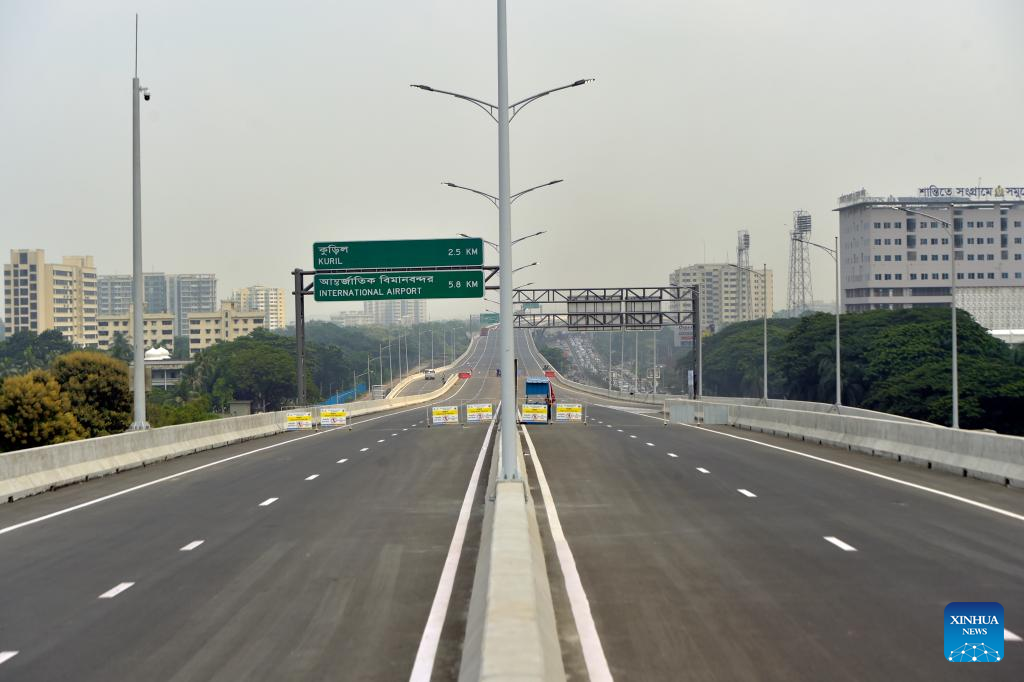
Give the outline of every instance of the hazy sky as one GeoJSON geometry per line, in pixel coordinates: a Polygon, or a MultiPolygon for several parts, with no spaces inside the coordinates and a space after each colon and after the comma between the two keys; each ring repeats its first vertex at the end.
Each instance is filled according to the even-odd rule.
{"type": "MultiPolygon", "coordinates": [[[[233,287],[259,283],[290,289],[292,267],[310,267],[314,240],[451,236],[460,231],[495,240],[498,212],[484,199],[440,186],[443,179],[496,193],[496,124],[464,102],[411,89],[409,83],[426,83],[496,101],[495,7],[482,0],[379,2],[108,2],[0,0],[0,249],[44,247],[51,262],[71,254],[93,254],[101,275],[131,270],[131,85],[134,12],[140,12],[140,77],[153,94],[142,113],[144,263],[146,270],[217,273],[222,297],[233,287]]],[[[752,237],[751,262],[776,270],[775,306],[785,305],[791,211],[804,208],[813,214],[815,239],[830,244],[837,227],[836,196],[863,187],[876,194],[910,194],[922,185],[1023,185],[1024,102],[1024,3],[1019,0],[721,0],[709,1],[513,0],[509,2],[510,94],[513,100],[586,76],[597,82],[534,102],[513,122],[511,132],[512,191],[562,177],[566,183],[525,196],[513,209],[513,234],[550,231],[515,248],[515,261],[542,263],[517,277],[544,286],[657,285],[682,264],[735,258],[736,230],[749,229],[752,237]]],[[[814,252],[814,297],[833,300],[832,261],[814,252]]],[[[481,311],[480,302],[430,302],[432,318],[481,311]]],[[[310,316],[325,317],[343,305],[309,303],[310,316]]]]}

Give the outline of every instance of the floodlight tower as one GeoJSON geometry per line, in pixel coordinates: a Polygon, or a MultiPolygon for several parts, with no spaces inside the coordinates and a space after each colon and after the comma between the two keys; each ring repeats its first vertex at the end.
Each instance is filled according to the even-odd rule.
{"type": "MultiPolygon", "coordinates": [[[[749,275],[742,275],[738,272],[738,286],[737,297],[742,307],[742,314],[739,319],[746,320],[752,319],[752,296],[749,275]]],[[[749,255],[750,245],[750,238],[749,231],[744,229],[737,232],[737,266],[746,270],[750,269],[749,255]]]]}
{"type": "Polygon", "coordinates": [[[808,243],[810,239],[812,225],[811,216],[807,211],[798,210],[793,212],[793,228],[791,234],[788,298],[788,309],[791,316],[799,316],[808,310],[813,300],[809,251],[808,243]]]}

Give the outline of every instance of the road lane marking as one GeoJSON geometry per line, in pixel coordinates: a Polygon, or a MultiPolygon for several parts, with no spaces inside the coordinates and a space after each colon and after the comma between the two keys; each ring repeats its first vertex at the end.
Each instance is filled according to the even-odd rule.
{"type": "Polygon", "coordinates": [[[188,552],[186,551],[191,551],[195,549],[204,543],[204,540],[197,540],[189,543],[182,547],[181,547],[179,551],[188,552]]]}
{"type": "Polygon", "coordinates": [[[385,439],[380,439],[376,442],[379,443],[384,443],[385,441],[385,439]]]}
{"type": "Polygon", "coordinates": [[[710,473],[707,469],[700,467],[695,468],[700,472],[704,474],[708,474],[710,473]]]}
{"type": "Polygon", "coordinates": [[[408,431],[408,428],[403,428],[402,430],[403,432],[408,431]]]}
{"type": "Polygon", "coordinates": [[[391,436],[393,437],[395,437],[399,434],[395,433],[392,433],[391,436]]]}
{"type": "Polygon", "coordinates": [[[272,497],[271,497],[260,503],[259,506],[263,507],[268,506],[272,504],[280,498],[272,497]]]}
{"type": "Polygon", "coordinates": [[[318,478],[319,474],[314,474],[305,478],[304,480],[309,481],[316,480],[314,479],[318,478]]]}
{"type": "Polygon", "coordinates": [[[360,452],[365,452],[369,450],[369,447],[364,447],[360,449],[360,452]]]}
{"type": "Polygon", "coordinates": [[[8,660],[9,660],[15,656],[20,652],[17,651],[0,651],[0,665],[8,660]]]}
{"type": "Polygon", "coordinates": [[[671,457],[676,458],[679,456],[674,453],[670,452],[669,452],[665,454],[671,457]]]}
{"type": "Polygon", "coordinates": [[[744,489],[737,489],[738,491],[739,492],[747,497],[753,498],[757,497],[756,495],[748,490],[744,489]]]}
{"type": "Polygon", "coordinates": [[[1024,522],[1024,514],[1019,514],[974,500],[933,488],[847,464],[784,447],[767,443],[753,439],[702,427],[676,422],[672,422],[681,426],[700,430],[705,432],[743,441],[795,455],[855,472],[943,497],[1017,520],[1024,522]]]}
{"type": "Polygon", "coordinates": [[[592,615],[588,599],[582,585],[573,555],[561,526],[556,507],[539,458],[529,433],[524,424],[522,428],[530,453],[541,491],[548,522],[565,583],[566,591],[577,627],[580,645],[591,682],[611,682],[612,677],[592,615]]]}
{"type": "Polygon", "coordinates": [[[606,428],[612,428],[614,427],[610,424],[608,424],[607,423],[606,428]]]}
{"type": "Polygon", "coordinates": [[[1011,642],[1019,642],[1024,641],[1021,637],[1014,633],[1004,628],[1004,640],[1011,642]]]}
{"type": "Polygon", "coordinates": [[[858,551],[854,547],[833,536],[823,536],[826,541],[847,552],[853,552],[858,551]]]}
{"type": "Polygon", "coordinates": [[[134,582],[122,582],[99,596],[98,599],[110,599],[125,591],[134,585],[134,582]]]}
{"type": "Polygon", "coordinates": [[[459,514],[453,536],[430,611],[418,648],[409,682],[429,682],[431,676],[440,640],[454,585],[454,581],[461,555],[469,519],[485,458],[496,423],[492,421],[488,428],[469,481],[459,514]]]}
{"type": "Polygon", "coordinates": [[[348,459],[346,458],[344,458],[337,461],[338,464],[342,464],[348,461],[348,459]]]}
{"type": "Polygon", "coordinates": [[[646,442],[646,445],[652,447],[654,447],[654,444],[650,442],[646,442]]]}
{"type": "Polygon", "coordinates": [[[631,434],[629,437],[634,439],[638,437],[636,436],[631,434]]]}

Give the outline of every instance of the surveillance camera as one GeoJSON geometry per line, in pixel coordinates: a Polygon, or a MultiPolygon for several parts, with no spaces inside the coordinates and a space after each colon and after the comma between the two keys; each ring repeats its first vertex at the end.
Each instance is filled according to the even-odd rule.
{"type": "Polygon", "coordinates": [[[150,93],[147,91],[145,92],[144,93],[144,99],[145,101],[149,101],[151,97],[150,93]]]}

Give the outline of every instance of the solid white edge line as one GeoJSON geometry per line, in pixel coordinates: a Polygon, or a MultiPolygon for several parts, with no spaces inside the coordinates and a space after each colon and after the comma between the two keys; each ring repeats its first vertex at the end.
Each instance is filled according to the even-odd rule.
{"type": "Polygon", "coordinates": [[[838,538],[834,536],[822,536],[826,541],[847,552],[853,552],[857,551],[856,548],[844,542],[838,538]]]}
{"type": "Polygon", "coordinates": [[[1009,642],[1019,642],[1024,641],[1021,637],[1009,630],[1004,628],[1004,641],[1009,642]]]}
{"type": "Polygon", "coordinates": [[[562,529],[554,501],[535,448],[526,426],[522,425],[522,429],[531,455],[543,499],[545,510],[577,629],[580,643],[590,681],[595,682],[612,681],[612,677],[590,608],[589,601],[583,588],[572,552],[562,529]]]}
{"type": "MultiPolygon", "coordinates": [[[[753,439],[693,425],[673,421],[672,424],[694,429],[721,436],[751,443],[772,449],[788,453],[855,472],[943,497],[1020,521],[1024,521],[1024,515],[1013,512],[940,490],[900,479],[814,455],[753,439]]],[[[648,415],[639,415],[644,417],[655,418],[648,415]]]]}
{"type": "Polygon", "coordinates": [[[737,489],[737,491],[747,497],[751,498],[755,498],[758,496],[757,495],[746,489],[737,489]]]}
{"type": "Polygon", "coordinates": [[[0,651],[0,665],[8,660],[9,660],[15,656],[20,652],[17,651],[0,651]]]}
{"type": "Polygon", "coordinates": [[[337,461],[338,464],[342,464],[348,461],[348,459],[346,458],[344,458],[337,461]]]}
{"type": "MultiPolygon", "coordinates": [[[[38,517],[5,527],[0,528],[0,535],[107,501],[155,485],[194,473],[221,464],[254,454],[332,432],[335,430],[326,430],[293,438],[227,457],[134,486],[38,517]]],[[[363,419],[353,423],[354,426],[411,412],[455,398],[467,384],[463,382],[451,396],[445,396],[437,400],[401,410],[363,419]]]]}
{"type": "Polygon", "coordinates": [[[189,543],[182,547],[181,547],[179,551],[191,551],[195,549],[204,543],[204,540],[197,540],[189,543]]]}
{"type": "Polygon", "coordinates": [[[262,507],[268,506],[272,504],[278,500],[280,498],[274,497],[272,497],[265,500],[258,505],[262,507]]]}
{"type": "Polygon", "coordinates": [[[459,564],[475,493],[485,457],[494,429],[495,422],[491,421],[473,469],[460,511],[453,536],[434,598],[417,651],[413,667],[409,678],[410,682],[429,682],[431,677],[438,648],[453,589],[456,572],[459,564]]]}
{"type": "Polygon", "coordinates": [[[319,477],[319,474],[314,474],[305,478],[304,480],[309,481],[315,480],[315,479],[319,477]]]}
{"type": "Polygon", "coordinates": [[[98,599],[109,599],[114,597],[128,589],[134,585],[134,582],[122,582],[99,596],[98,599]]]}

